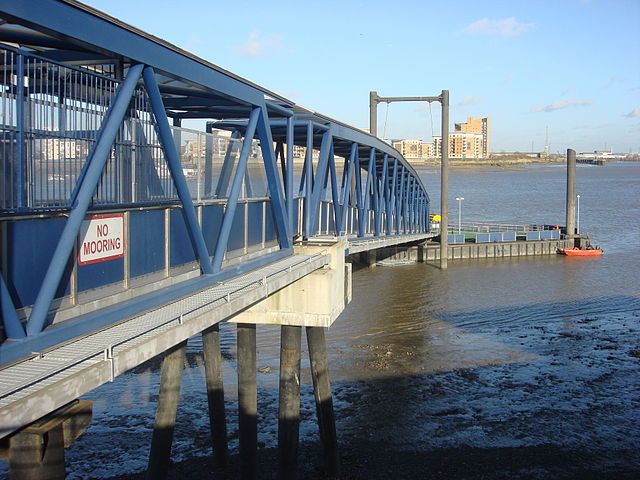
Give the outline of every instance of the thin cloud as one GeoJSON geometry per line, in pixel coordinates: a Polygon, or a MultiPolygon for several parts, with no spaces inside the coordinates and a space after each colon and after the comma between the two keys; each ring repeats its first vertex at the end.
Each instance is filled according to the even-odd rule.
{"type": "Polygon", "coordinates": [[[275,54],[290,54],[293,52],[284,45],[282,36],[278,35],[273,35],[265,37],[261,37],[258,31],[254,30],[249,35],[246,41],[241,45],[232,47],[232,49],[237,55],[252,57],[260,57],[275,54]]]}
{"type": "Polygon", "coordinates": [[[631,118],[635,118],[640,117],[640,106],[638,107],[637,107],[633,110],[627,114],[623,115],[624,117],[631,118]]]}
{"type": "Polygon", "coordinates": [[[415,109],[415,111],[426,111],[440,109],[442,105],[438,102],[423,102],[425,103],[420,103],[415,109]]]}
{"type": "Polygon", "coordinates": [[[476,95],[471,95],[473,96],[465,96],[461,101],[454,105],[456,107],[470,105],[479,103],[483,101],[484,97],[476,95]]]}
{"type": "Polygon", "coordinates": [[[580,124],[573,127],[576,129],[584,129],[591,128],[591,126],[587,124],[580,124]]]}
{"type": "Polygon", "coordinates": [[[564,96],[572,92],[575,89],[572,87],[568,87],[562,91],[560,95],[563,96],[564,96]]]}
{"type": "Polygon", "coordinates": [[[504,76],[500,82],[502,84],[510,83],[513,81],[514,77],[512,74],[508,74],[504,76]]]}
{"type": "MultiPolygon", "coordinates": [[[[481,103],[484,99],[484,96],[474,95],[464,96],[460,102],[451,105],[452,109],[453,108],[481,103]]],[[[425,102],[416,107],[416,111],[420,111],[429,110],[429,103],[425,102]]],[[[440,102],[433,102],[431,108],[433,109],[440,108],[440,102]]]]}
{"type": "Polygon", "coordinates": [[[608,89],[619,83],[622,83],[623,81],[624,80],[616,76],[612,76],[609,80],[602,88],[603,89],[608,89]]]}
{"type": "Polygon", "coordinates": [[[522,35],[531,29],[535,25],[531,24],[519,23],[513,16],[502,20],[492,20],[485,18],[476,21],[472,23],[465,28],[465,32],[470,34],[493,35],[504,37],[510,37],[522,35]]]}
{"type": "Polygon", "coordinates": [[[533,112],[551,112],[571,107],[588,106],[593,104],[593,100],[588,100],[580,101],[572,98],[568,98],[568,99],[556,102],[546,105],[542,105],[534,107],[530,110],[533,112]]]}

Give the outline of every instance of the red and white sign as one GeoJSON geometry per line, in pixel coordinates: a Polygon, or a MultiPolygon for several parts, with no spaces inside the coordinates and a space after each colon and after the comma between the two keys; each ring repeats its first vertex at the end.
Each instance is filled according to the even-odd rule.
{"type": "Polygon", "coordinates": [[[124,224],[124,216],[121,214],[113,215],[97,215],[83,221],[80,232],[78,250],[78,265],[85,265],[123,257],[125,247],[124,224]]]}

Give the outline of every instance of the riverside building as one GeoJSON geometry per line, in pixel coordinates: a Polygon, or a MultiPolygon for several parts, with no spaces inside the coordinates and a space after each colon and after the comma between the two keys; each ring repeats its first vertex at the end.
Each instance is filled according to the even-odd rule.
{"type": "MultiPolygon", "coordinates": [[[[466,122],[455,122],[453,131],[449,133],[449,158],[480,159],[489,157],[490,149],[490,117],[478,118],[468,117],[466,122]]],[[[419,139],[409,139],[393,140],[391,145],[409,160],[435,158],[441,157],[442,136],[434,136],[432,143],[424,142],[419,139]]]]}

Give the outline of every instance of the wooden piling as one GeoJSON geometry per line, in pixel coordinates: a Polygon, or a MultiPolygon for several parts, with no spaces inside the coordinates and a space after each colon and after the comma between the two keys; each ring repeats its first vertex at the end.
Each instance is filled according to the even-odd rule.
{"type": "Polygon", "coordinates": [[[223,363],[220,348],[219,324],[216,324],[202,332],[203,352],[204,352],[205,374],[211,435],[212,439],[213,456],[215,463],[218,467],[226,467],[228,452],[226,417],[224,399],[224,390],[222,368],[223,363]]]}
{"type": "Polygon", "coordinates": [[[148,468],[146,474],[146,480],[165,479],[170,461],[171,448],[176,420],[177,409],[180,395],[180,387],[186,352],[186,340],[167,350],[162,365],[159,396],[149,458],[148,468]]]}
{"type": "Polygon", "coordinates": [[[239,443],[241,470],[241,479],[246,480],[255,480],[257,473],[257,396],[256,373],[256,324],[237,323],[238,376],[239,429],[239,443]]]}
{"type": "Polygon", "coordinates": [[[279,398],[279,433],[278,437],[279,469],[279,480],[293,480],[297,478],[297,461],[299,440],[300,396],[301,327],[282,325],[281,331],[279,398]]]}
{"type": "Polygon", "coordinates": [[[330,382],[328,371],[328,363],[324,327],[306,327],[307,338],[316,405],[316,409],[321,440],[323,446],[324,456],[327,473],[331,476],[338,476],[340,468],[340,462],[338,452],[337,437],[330,382]]]}

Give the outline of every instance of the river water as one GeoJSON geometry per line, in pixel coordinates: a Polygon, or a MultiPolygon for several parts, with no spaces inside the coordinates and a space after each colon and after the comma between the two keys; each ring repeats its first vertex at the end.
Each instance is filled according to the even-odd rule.
{"type": "MultiPolygon", "coordinates": [[[[429,263],[356,270],[353,277],[353,301],[326,334],[344,478],[640,478],[640,163],[613,163],[603,167],[578,165],[576,186],[580,197],[580,229],[605,250],[604,257],[582,259],[553,256],[451,261],[446,272],[429,263]]],[[[86,396],[94,402],[94,420],[89,430],[67,452],[69,478],[137,478],[146,465],[159,382],[158,361],[141,366],[86,396]]],[[[450,174],[450,217],[453,224],[458,216],[456,196],[464,196],[462,220],[526,223],[564,224],[565,170],[562,166],[533,166],[518,170],[453,168],[450,174]]],[[[174,478],[205,478],[210,470],[207,408],[200,341],[196,337],[190,341],[172,458],[175,463],[174,478]]],[[[260,478],[275,478],[276,466],[273,453],[277,443],[278,327],[258,327],[260,478]]],[[[301,478],[322,478],[321,456],[306,349],[303,353],[301,428],[301,478]]],[[[232,453],[238,453],[235,328],[226,324],[222,326],[228,424],[232,453]]],[[[438,210],[439,170],[425,167],[419,171],[432,196],[432,210],[438,210]]]]}

